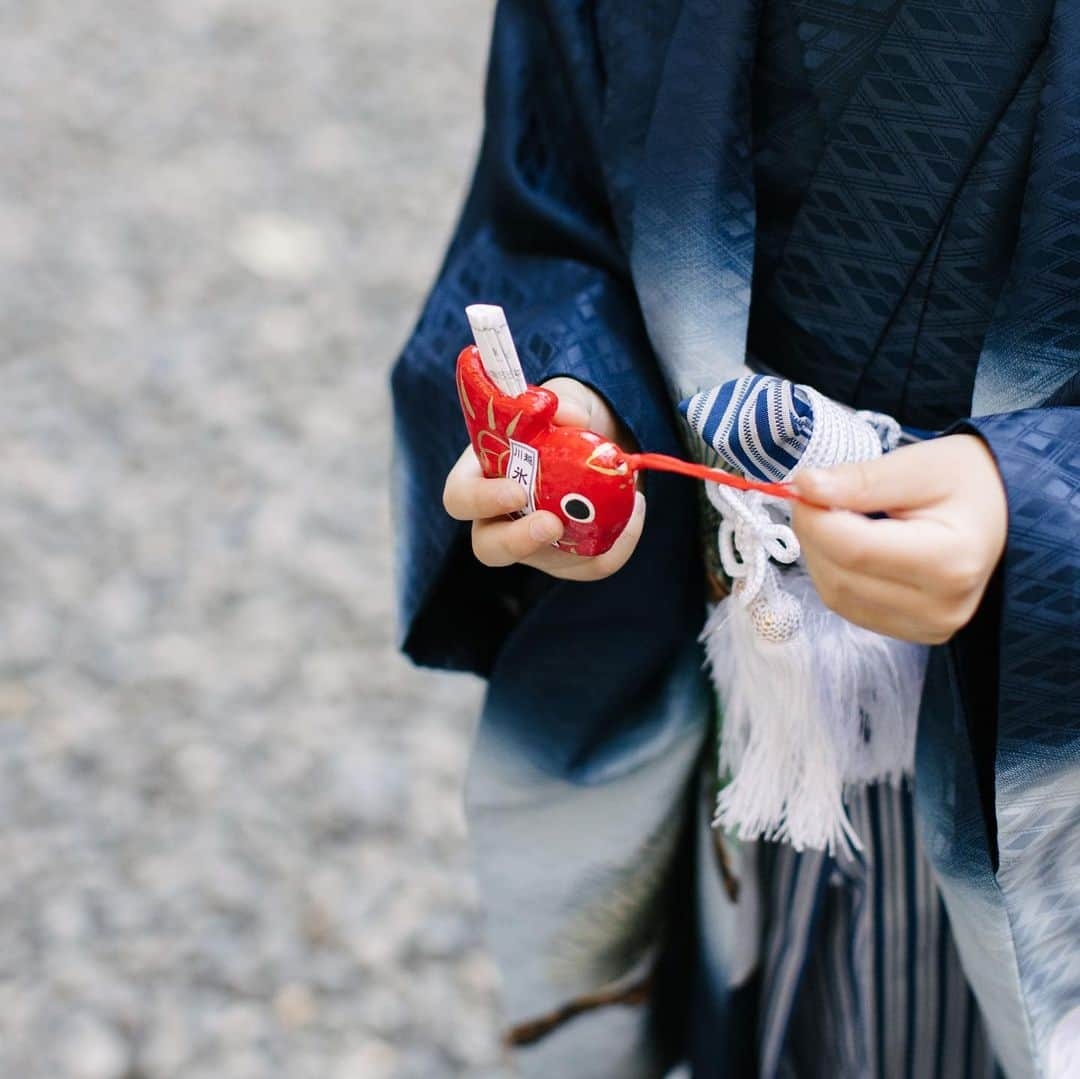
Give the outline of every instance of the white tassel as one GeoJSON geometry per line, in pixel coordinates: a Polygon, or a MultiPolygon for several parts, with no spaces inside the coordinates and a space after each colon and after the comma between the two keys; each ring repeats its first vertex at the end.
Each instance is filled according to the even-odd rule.
{"type": "MultiPolygon", "coordinates": [[[[761,494],[706,483],[706,493],[719,514],[718,553],[733,592],[713,610],[703,636],[721,706],[720,774],[731,779],[718,795],[715,822],[744,839],[765,838],[850,856],[860,845],[842,803],[846,786],[886,781],[897,783],[913,769],[916,723],[925,670],[927,648],[876,634],[854,625],[825,607],[807,574],[786,505],[761,494]]],[[[853,413],[809,387],[753,376],[696,395],[685,404],[687,420],[733,468],[743,469],[749,461],[755,474],[789,479],[804,469],[874,459],[897,445],[901,431],[894,418],[871,412],[853,413]]]]}
{"type": "Polygon", "coordinates": [[[745,608],[735,593],[716,606],[702,635],[722,707],[722,729],[719,753],[720,774],[732,776],[717,799],[716,823],[745,839],[761,837],[789,842],[797,849],[811,848],[850,854],[861,847],[843,806],[844,785],[885,780],[898,782],[912,770],[916,720],[925,664],[925,647],[880,636],[850,623],[824,606],[801,566],[784,572],[782,588],[771,597],[762,596],[762,610],[775,613],[778,601],[798,614],[798,628],[785,639],[766,639],[755,621],[754,603],[745,608]]]}

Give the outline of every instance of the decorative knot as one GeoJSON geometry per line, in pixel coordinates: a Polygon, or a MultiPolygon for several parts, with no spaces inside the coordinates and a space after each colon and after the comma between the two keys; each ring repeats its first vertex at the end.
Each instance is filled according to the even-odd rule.
{"type": "Polygon", "coordinates": [[[757,597],[767,583],[769,559],[784,565],[794,563],[800,556],[800,543],[789,525],[775,520],[766,508],[778,501],[757,492],[741,492],[716,484],[706,484],[707,495],[721,517],[718,539],[719,556],[724,570],[738,586],[734,591],[743,605],[749,607],[757,597]]]}

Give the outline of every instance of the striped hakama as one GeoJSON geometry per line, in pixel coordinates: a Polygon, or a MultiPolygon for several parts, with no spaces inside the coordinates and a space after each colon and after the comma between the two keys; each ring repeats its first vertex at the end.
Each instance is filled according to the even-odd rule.
{"type": "Polygon", "coordinates": [[[764,918],[758,1033],[760,1074],[795,1079],[855,1079],[990,1079],[998,1074],[975,1000],[960,966],[944,905],[918,841],[909,788],[877,785],[853,791],[846,799],[852,822],[865,847],[853,860],[839,861],[819,852],[797,852],[786,844],[761,843],[759,849],[764,918]]]}

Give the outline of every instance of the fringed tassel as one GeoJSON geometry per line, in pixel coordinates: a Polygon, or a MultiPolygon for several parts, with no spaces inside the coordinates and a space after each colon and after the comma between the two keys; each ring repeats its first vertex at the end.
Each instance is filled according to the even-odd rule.
{"type": "Polygon", "coordinates": [[[806,574],[795,568],[783,573],[783,587],[790,602],[800,608],[801,628],[786,640],[763,640],[750,611],[732,595],[715,607],[702,636],[722,708],[722,727],[719,752],[720,774],[732,776],[717,798],[715,823],[744,839],[761,837],[789,842],[797,849],[812,848],[847,854],[862,848],[842,805],[845,784],[899,780],[912,769],[916,721],[925,665],[925,647],[884,637],[853,625],[824,606],[806,574]]]}

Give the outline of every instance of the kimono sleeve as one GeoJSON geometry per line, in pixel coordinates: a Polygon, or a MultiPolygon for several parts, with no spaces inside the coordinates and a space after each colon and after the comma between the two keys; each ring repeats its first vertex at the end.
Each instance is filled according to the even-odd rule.
{"type": "Polygon", "coordinates": [[[640,445],[662,452],[678,451],[675,418],[646,337],[623,252],[615,234],[595,147],[600,124],[601,76],[587,14],[561,6],[506,0],[497,9],[485,103],[485,133],[470,193],[440,275],[392,375],[395,424],[395,509],[399,548],[398,581],[401,646],[418,663],[487,673],[507,632],[550,583],[525,567],[489,570],[472,558],[467,526],[449,520],[440,504],[445,475],[468,442],[454,387],[456,354],[471,340],[463,307],[472,302],[500,303],[506,310],[528,380],[533,385],[560,374],[574,377],[600,391],[640,445]]]}
{"type": "MultiPolygon", "coordinates": [[[[1080,1052],[1080,909],[1080,407],[1046,407],[978,418],[964,424],[984,439],[997,461],[1007,492],[1010,526],[995,599],[999,617],[996,654],[983,668],[983,680],[997,666],[996,706],[978,713],[987,723],[996,720],[996,729],[972,732],[988,748],[981,777],[996,880],[1012,932],[1019,983],[1038,1057],[1049,1074],[1057,1074],[1053,1060],[1062,1053],[1080,1052]]],[[[979,678],[972,663],[966,676],[971,684],[979,678]]]]}

